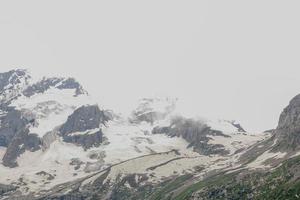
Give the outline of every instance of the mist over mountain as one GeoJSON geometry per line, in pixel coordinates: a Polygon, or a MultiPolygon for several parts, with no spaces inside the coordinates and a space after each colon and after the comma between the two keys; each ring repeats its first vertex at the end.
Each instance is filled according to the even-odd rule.
{"type": "Polygon", "coordinates": [[[69,77],[36,77],[29,70],[17,69],[0,74],[0,199],[126,199],[268,199],[296,197],[299,191],[298,183],[299,149],[299,95],[292,99],[280,116],[278,126],[267,132],[256,133],[248,132],[239,121],[188,116],[177,107],[178,98],[165,97],[141,98],[129,114],[122,114],[97,102],[76,79],[69,77]]]}

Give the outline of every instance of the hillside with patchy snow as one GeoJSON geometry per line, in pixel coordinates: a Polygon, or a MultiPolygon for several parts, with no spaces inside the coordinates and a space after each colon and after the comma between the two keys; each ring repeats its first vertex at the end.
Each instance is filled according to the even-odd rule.
{"type": "MultiPolygon", "coordinates": [[[[230,120],[217,120],[187,117],[176,111],[176,99],[168,98],[143,98],[129,116],[119,116],[112,111],[102,108],[74,78],[43,77],[33,77],[27,70],[13,70],[0,75],[0,199],[69,199],[163,199],[176,194],[180,195],[187,188],[216,174],[231,172],[238,170],[267,170],[276,166],[284,160],[296,155],[291,151],[279,151],[275,149],[282,140],[279,134],[283,127],[288,130],[288,125],[278,127],[277,133],[249,133],[237,122],[230,120]],[[168,190],[164,191],[167,186],[172,183],[168,190]]],[[[281,118],[282,124],[294,124],[288,122],[291,118],[289,112],[293,113],[289,107],[281,118]]],[[[298,103],[293,103],[293,107],[297,107],[298,103]]]]}

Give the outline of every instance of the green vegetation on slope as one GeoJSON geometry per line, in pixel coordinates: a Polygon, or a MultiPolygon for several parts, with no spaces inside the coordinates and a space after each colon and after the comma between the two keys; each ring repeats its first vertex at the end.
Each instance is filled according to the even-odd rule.
{"type": "Polygon", "coordinates": [[[240,171],[226,174],[225,173],[214,176],[190,186],[183,191],[183,192],[172,198],[176,200],[197,199],[226,199],[237,200],[243,199],[266,200],[274,199],[283,200],[287,200],[300,199],[300,157],[296,157],[286,161],[280,166],[269,172],[257,172],[245,170],[246,169],[240,171]]]}

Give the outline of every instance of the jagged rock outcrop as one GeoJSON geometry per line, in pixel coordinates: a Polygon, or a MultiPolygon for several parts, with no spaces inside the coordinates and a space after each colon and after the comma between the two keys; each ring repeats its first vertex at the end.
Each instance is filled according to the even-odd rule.
{"type": "Polygon", "coordinates": [[[47,133],[43,136],[41,140],[42,148],[44,150],[48,149],[50,147],[51,143],[53,143],[56,139],[57,141],[58,135],[58,130],[54,130],[52,131],[51,131],[47,133]]]}
{"type": "Polygon", "coordinates": [[[60,130],[59,130],[65,142],[73,143],[82,145],[85,149],[89,148],[93,146],[99,146],[102,141],[102,132],[100,128],[101,123],[103,125],[110,119],[105,115],[104,111],[101,111],[97,105],[91,105],[87,106],[83,106],[75,110],[73,114],[69,116],[67,122],[61,126],[60,130]]]}
{"type": "Polygon", "coordinates": [[[7,108],[6,113],[0,117],[1,126],[0,127],[0,146],[7,147],[13,139],[18,133],[19,131],[24,129],[28,123],[28,121],[24,118],[22,117],[21,112],[16,110],[12,108],[7,108]]]}
{"type": "Polygon", "coordinates": [[[23,70],[17,69],[19,70],[12,70],[8,72],[2,73],[0,73],[0,100],[1,106],[7,105],[8,104],[14,99],[20,95],[20,91],[22,91],[23,90],[25,85],[28,84],[28,80],[32,77],[25,71],[27,70],[23,70]]]}
{"type": "Polygon", "coordinates": [[[244,132],[245,134],[246,131],[240,124],[235,122],[236,121],[231,121],[230,124],[231,124],[238,129],[239,132],[244,132]]]}
{"type": "Polygon", "coordinates": [[[2,161],[3,159],[3,165],[7,167],[14,167],[18,166],[18,164],[16,160],[18,156],[25,152],[27,150],[32,152],[35,151],[39,150],[41,145],[41,140],[34,134],[29,134],[29,129],[26,128],[24,129],[19,130],[18,134],[14,137],[11,143],[9,144],[5,154],[4,155],[2,161]]]}
{"type": "Polygon", "coordinates": [[[274,146],[273,150],[288,151],[292,151],[298,149],[300,149],[300,95],[298,95],[292,99],[289,104],[283,111],[280,116],[277,128],[276,127],[275,133],[277,141],[276,145],[274,146]]]}
{"type": "Polygon", "coordinates": [[[77,90],[75,92],[75,96],[82,95],[80,94],[85,94],[87,93],[79,83],[73,78],[69,78],[62,81],[63,82],[56,87],[59,89],[73,89],[77,90]]]}
{"type": "Polygon", "coordinates": [[[289,102],[289,104],[283,111],[280,116],[277,129],[292,128],[296,129],[294,130],[299,130],[300,128],[300,94],[296,96],[289,102]]]}
{"type": "Polygon", "coordinates": [[[96,146],[94,147],[98,147],[102,142],[103,140],[103,134],[101,130],[98,131],[94,133],[89,134],[89,133],[82,135],[73,135],[71,136],[67,135],[63,137],[65,142],[72,143],[80,145],[85,149],[86,149],[96,146]]]}
{"type": "Polygon", "coordinates": [[[26,72],[23,70],[11,70],[11,71],[3,73],[0,73],[0,91],[2,91],[10,84],[11,87],[20,83],[20,81],[19,77],[22,77],[26,75],[26,72]]]}
{"type": "Polygon", "coordinates": [[[231,137],[224,134],[220,131],[212,129],[204,123],[193,119],[189,119],[182,117],[175,117],[171,122],[169,126],[165,127],[155,127],[152,132],[154,134],[166,134],[172,137],[181,137],[190,143],[189,147],[193,147],[194,151],[204,155],[217,154],[225,155],[229,153],[229,151],[225,149],[222,144],[210,144],[209,141],[210,140],[209,136],[216,136],[231,137]]]}
{"type": "MultiPolygon", "coordinates": [[[[59,101],[62,99],[60,97],[61,91],[66,90],[73,89],[74,93],[68,93],[67,98],[73,98],[73,101],[76,102],[76,96],[83,95],[87,96],[87,92],[83,88],[74,78],[44,78],[38,81],[35,81],[27,70],[18,69],[3,73],[0,73],[0,146],[6,147],[7,149],[2,159],[4,166],[10,167],[14,167],[18,166],[17,159],[20,155],[26,151],[36,151],[42,148],[45,149],[49,147],[52,142],[56,139],[57,132],[56,127],[64,123],[63,119],[67,117],[58,117],[58,115],[71,112],[78,106],[78,102],[73,105],[69,105],[59,101]],[[41,95],[48,92],[50,90],[51,99],[43,98],[41,95]],[[31,103],[32,99],[30,98],[36,95],[40,95],[38,100],[31,103]],[[40,125],[48,127],[44,134],[40,126],[40,125]],[[47,125],[43,122],[49,117],[49,124],[47,125]],[[52,116],[54,118],[53,129],[52,126],[52,116]]],[[[89,147],[92,140],[100,140],[101,134],[96,132],[93,137],[89,136],[83,139],[81,138],[76,138],[76,141],[83,141],[89,147]]],[[[91,119],[87,124],[91,123],[91,119]]]]}
{"type": "Polygon", "coordinates": [[[175,101],[171,99],[143,99],[129,120],[116,115],[110,111],[101,110],[98,106],[90,102],[80,84],[72,78],[45,78],[37,82],[32,80],[28,83],[21,77],[27,77],[26,73],[18,73],[14,72],[10,75],[16,77],[20,81],[12,81],[12,90],[5,86],[1,88],[9,96],[2,96],[5,100],[0,105],[0,144],[6,148],[0,148],[0,154],[3,158],[3,165],[9,167],[20,166],[14,170],[0,166],[1,182],[8,185],[0,185],[0,198],[7,199],[152,199],[174,198],[180,192],[203,177],[207,177],[232,167],[236,167],[237,157],[236,150],[245,151],[253,142],[257,141],[256,136],[247,135],[242,127],[233,121],[203,121],[196,119],[180,117],[174,117],[175,101]],[[108,123],[112,119],[116,119],[108,123]]]}
{"type": "Polygon", "coordinates": [[[159,98],[145,98],[140,100],[139,106],[133,111],[131,121],[136,123],[143,122],[147,122],[153,124],[155,121],[164,119],[164,118],[172,112],[173,112],[176,106],[175,107],[176,100],[168,98],[163,99],[159,98]]]}
{"type": "Polygon", "coordinates": [[[28,87],[23,91],[23,95],[27,96],[28,97],[32,96],[35,94],[42,93],[51,88],[51,87],[61,89],[75,89],[75,96],[77,96],[81,94],[85,94],[86,93],[82,86],[73,78],[67,78],[69,79],[61,78],[43,78],[42,80],[28,87]]]}
{"type": "Polygon", "coordinates": [[[88,106],[83,106],[75,110],[72,115],[69,116],[67,121],[60,129],[60,134],[65,135],[76,132],[82,132],[87,130],[91,130],[97,128],[99,128],[100,124],[101,123],[105,123],[106,119],[105,115],[104,115],[103,111],[101,111],[97,105],[86,105],[88,106]]]}
{"type": "Polygon", "coordinates": [[[35,94],[42,93],[49,89],[51,88],[49,87],[54,87],[64,79],[62,78],[43,78],[42,80],[28,87],[23,91],[23,95],[27,96],[28,97],[33,96],[35,94]]]}
{"type": "Polygon", "coordinates": [[[7,114],[0,117],[1,124],[0,129],[0,146],[7,147],[7,150],[3,158],[3,165],[10,167],[16,167],[17,165],[16,158],[26,150],[33,151],[37,151],[40,147],[40,141],[38,137],[34,134],[29,134],[28,124],[32,123],[22,116],[22,113],[12,108],[7,108],[7,114]]]}

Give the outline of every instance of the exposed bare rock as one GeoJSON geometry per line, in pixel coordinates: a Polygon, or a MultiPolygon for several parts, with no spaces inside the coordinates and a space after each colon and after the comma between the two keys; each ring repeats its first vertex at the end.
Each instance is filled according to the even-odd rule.
{"type": "Polygon", "coordinates": [[[164,119],[164,118],[172,112],[173,112],[176,106],[176,104],[175,106],[176,100],[169,98],[164,98],[166,99],[160,98],[145,98],[140,100],[140,104],[138,106],[134,111],[132,114],[132,119],[130,119],[134,122],[148,122],[153,124],[155,121],[164,119]]]}
{"type": "Polygon", "coordinates": [[[16,69],[18,70],[12,70],[8,72],[2,73],[0,73],[0,103],[3,104],[8,104],[12,100],[20,95],[20,93],[24,88],[28,82],[28,81],[31,77],[27,72],[26,70],[16,69]]]}
{"type": "Polygon", "coordinates": [[[300,149],[300,95],[298,95],[292,99],[289,104],[283,111],[280,116],[278,126],[275,132],[277,140],[277,142],[273,149],[273,150],[288,151],[293,151],[297,149],[300,149]]]}
{"type": "Polygon", "coordinates": [[[102,141],[102,132],[99,125],[104,125],[109,119],[105,114],[103,110],[102,112],[96,104],[91,106],[83,106],[75,110],[73,114],[69,116],[67,121],[60,129],[60,133],[64,139],[65,142],[80,144],[83,148],[87,149],[95,146],[99,146],[102,141]],[[99,129],[96,132],[95,129],[99,129]]]}
{"type": "Polygon", "coordinates": [[[193,119],[189,119],[182,117],[176,117],[171,122],[170,126],[166,127],[155,127],[152,132],[154,134],[163,133],[168,135],[172,137],[183,137],[186,141],[190,143],[189,147],[193,147],[195,151],[205,155],[215,154],[219,154],[224,155],[229,153],[222,144],[210,144],[208,143],[210,139],[209,136],[216,136],[216,135],[220,136],[229,137],[220,131],[212,129],[204,123],[193,119]]]}
{"type": "Polygon", "coordinates": [[[66,89],[75,89],[75,96],[77,96],[81,94],[85,94],[86,92],[80,84],[73,78],[66,78],[68,79],[63,78],[59,78],[53,77],[55,78],[44,78],[40,81],[36,83],[31,85],[28,87],[23,91],[23,95],[27,96],[28,97],[35,95],[33,94],[43,93],[49,89],[51,88],[66,89]]]}

